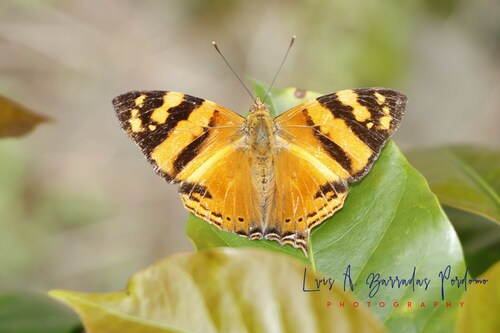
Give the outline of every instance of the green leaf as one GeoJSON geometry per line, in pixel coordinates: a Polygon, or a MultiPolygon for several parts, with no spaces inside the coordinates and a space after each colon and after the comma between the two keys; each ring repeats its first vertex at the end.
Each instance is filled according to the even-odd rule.
{"type": "MultiPolygon", "coordinates": [[[[343,209],[312,231],[313,251],[318,271],[338,276],[350,264],[354,283],[358,288],[354,293],[363,301],[396,300],[403,304],[424,302],[426,307],[411,311],[407,309],[374,308],[380,319],[394,332],[414,330],[418,332],[422,330],[440,332],[443,326],[448,330],[454,325],[457,307],[445,308],[441,298],[441,285],[438,274],[450,264],[454,276],[464,277],[465,271],[463,255],[456,235],[450,223],[443,212],[435,196],[429,189],[424,178],[415,169],[411,167],[394,143],[389,142],[370,172],[362,181],[352,185],[343,209]],[[409,279],[412,275],[413,268],[416,268],[416,278],[430,278],[431,282],[427,290],[417,287],[414,292],[411,287],[399,289],[384,288],[375,298],[368,297],[370,289],[366,282],[371,273],[380,273],[382,277],[397,276],[409,279]],[[433,308],[433,301],[440,301],[440,306],[433,308]]],[[[447,284],[445,290],[445,300],[457,306],[462,290],[447,284]]]]}
{"type": "Polygon", "coordinates": [[[233,233],[223,231],[190,213],[190,215],[187,222],[186,233],[193,243],[197,250],[202,250],[220,247],[230,247],[234,248],[245,247],[251,247],[259,249],[266,249],[278,252],[282,252],[306,263],[310,263],[301,250],[295,248],[290,245],[282,246],[278,243],[274,241],[263,240],[259,241],[252,241],[245,237],[240,236],[233,233]]]}
{"type": "Polygon", "coordinates": [[[456,333],[481,332],[498,332],[500,327],[500,316],[498,315],[500,310],[500,262],[498,262],[480,277],[476,279],[482,281],[487,280],[486,284],[474,284],[470,285],[462,300],[465,306],[460,310],[456,327],[456,333]]]}
{"type": "MultiPolygon", "coordinates": [[[[87,331],[92,332],[120,333],[137,332],[145,333],[174,332],[318,332],[382,332],[385,331],[370,313],[361,307],[347,307],[340,312],[327,306],[327,302],[334,300],[352,304],[354,300],[334,284],[331,292],[302,292],[305,266],[298,261],[266,251],[225,249],[174,255],[135,275],[130,281],[125,291],[105,294],[90,294],[65,291],[51,291],[51,295],[72,307],[80,316],[87,331]]],[[[314,286],[317,275],[307,272],[305,285],[314,286]]]]}
{"type": "Polygon", "coordinates": [[[36,127],[40,123],[49,121],[49,118],[35,113],[0,95],[0,137],[22,136],[28,133],[36,127]]]}
{"type": "Polygon", "coordinates": [[[427,179],[432,190],[438,197],[441,204],[480,215],[500,224],[500,151],[472,146],[442,146],[440,147],[430,148],[410,151],[407,155],[410,161],[427,179]]]}
{"type": "Polygon", "coordinates": [[[81,332],[81,326],[76,315],[47,297],[41,295],[25,293],[10,293],[0,295],[0,332],[5,333],[72,333],[81,332]]]}
{"type": "MultiPolygon", "coordinates": [[[[356,297],[366,304],[384,302],[389,306],[371,306],[370,308],[393,332],[410,331],[440,332],[452,329],[458,309],[457,305],[463,290],[451,285],[448,279],[444,284],[445,301],[441,301],[441,282],[438,275],[450,264],[453,276],[463,277],[466,269],[460,244],[454,230],[424,178],[410,165],[393,142],[389,141],[370,172],[362,181],[350,185],[350,191],[343,208],[312,231],[309,261],[319,272],[342,280],[348,266],[356,297]],[[382,287],[378,294],[370,298],[370,289],[366,282],[371,273],[380,273],[381,278],[398,277],[409,279],[412,275],[414,267],[418,279],[431,279],[428,290],[416,286],[414,291],[411,286],[399,288],[382,287]],[[403,305],[396,308],[391,305],[394,300],[403,305]],[[445,302],[451,302],[452,308],[445,307],[445,302]],[[408,302],[412,302],[412,308],[408,308],[408,302]],[[434,301],[438,301],[438,306],[434,307],[434,301]],[[419,307],[423,301],[426,307],[419,307]]],[[[218,230],[202,220],[191,217],[188,222],[187,233],[198,249],[216,246],[238,246],[263,247],[264,241],[251,241],[239,236],[218,230]]],[[[283,247],[264,245],[269,249],[299,257],[300,253],[288,245],[283,247]]],[[[293,101],[292,89],[287,89],[288,99],[293,101]]],[[[279,97],[287,98],[285,93],[279,97]]]]}
{"type": "Polygon", "coordinates": [[[432,190],[437,196],[453,224],[462,244],[471,276],[477,276],[485,271],[494,263],[500,259],[500,201],[499,197],[500,189],[500,152],[491,149],[468,146],[443,146],[439,147],[409,151],[408,156],[410,162],[420,170],[426,177],[432,190]]]}

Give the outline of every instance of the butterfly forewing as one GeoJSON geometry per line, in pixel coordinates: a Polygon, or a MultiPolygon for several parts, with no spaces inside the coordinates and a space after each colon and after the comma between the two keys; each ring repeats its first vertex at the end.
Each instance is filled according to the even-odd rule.
{"type": "Polygon", "coordinates": [[[170,182],[177,183],[184,180],[207,160],[211,154],[218,151],[238,138],[239,132],[244,122],[244,118],[233,112],[212,102],[180,93],[163,91],[133,91],[114,98],[113,103],[122,127],[126,132],[138,145],[159,174],[170,182]]]}
{"type": "Polygon", "coordinates": [[[405,95],[393,90],[378,88],[359,89],[345,90],[322,96],[293,108],[275,119],[280,136],[314,154],[319,162],[331,169],[334,173],[351,182],[359,180],[367,173],[388,139],[401,123],[402,116],[407,99],[405,95]]]}

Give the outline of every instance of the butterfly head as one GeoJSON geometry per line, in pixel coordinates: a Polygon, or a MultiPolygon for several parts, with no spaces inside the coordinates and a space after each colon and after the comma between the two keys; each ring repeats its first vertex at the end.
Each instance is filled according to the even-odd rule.
{"type": "Polygon", "coordinates": [[[269,110],[267,104],[263,103],[257,96],[257,98],[255,101],[255,102],[250,109],[250,114],[259,113],[261,113],[266,112],[264,113],[269,113],[269,110]]]}

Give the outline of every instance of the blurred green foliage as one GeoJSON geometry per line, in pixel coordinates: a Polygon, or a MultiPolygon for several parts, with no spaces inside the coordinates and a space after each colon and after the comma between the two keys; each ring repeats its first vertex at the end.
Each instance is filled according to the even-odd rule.
{"type": "Polygon", "coordinates": [[[29,157],[18,153],[26,149],[25,143],[5,139],[0,141],[0,209],[0,266],[0,286],[20,287],[25,284],[29,289],[36,288],[38,283],[43,284],[46,277],[38,275],[51,261],[50,257],[56,255],[60,249],[46,246],[46,241],[49,237],[66,230],[97,222],[110,215],[108,201],[97,191],[78,189],[69,186],[62,188],[44,186],[31,176],[32,168],[29,157]]]}
{"type": "Polygon", "coordinates": [[[62,306],[42,295],[18,292],[5,294],[0,295],[0,332],[7,333],[78,333],[83,331],[77,316],[62,306]]]}
{"type": "Polygon", "coordinates": [[[476,277],[482,274],[496,263],[500,261],[500,226],[485,218],[479,215],[454,208],[445,206],[445,211],[450,220],[453,224],[454,228],[458,235],[463,249],[467,265],[471,276],[476,277]]]}
{"type": "Polygon", "coordinates": [[[488,149],[475,146],[454,145],[410,150],[407,155],[410,161],[426,178],[432,190],[437,196],[440,202],[451,221],[460,239],[471,275],[478,276],[485,271],[500,259],[500,150],[488,149]]]}
{"type": "Polygon", "coordinates": [[[445,18],[446,17],[453,14],[453,13],[459,6],[462,1],[460,0],[425,0],[423,1],[426,7],[429,11],[430,12],[436,15],[438,15],[445,18]]]}

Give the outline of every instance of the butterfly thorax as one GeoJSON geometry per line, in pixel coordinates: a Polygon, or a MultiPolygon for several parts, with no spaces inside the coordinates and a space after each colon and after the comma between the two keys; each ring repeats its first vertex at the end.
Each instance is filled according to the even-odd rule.
{"type": "Polygon", "coordinates": [[[252,180],[254,185],[259,193],[260,202],[259,203],[261,213],[262,222],[266,223],[274,193],[275,183],[275,179],[273,155],[273,150],[275,145],[274,122],[270,114],[266,105],[257,100],[256,104],[251,108],[250,113],[247,119],[248,133],[248,143],[250,168],[252,171],[252,180]]]}
{"type": "Polygon", "coordinates": [[[273,126],[274,128],[274,123],[266,105],[257,100],[257,103],[251,108],[250,113],[247,119],[248,133],[249,136],[248,141],[251,152],[256,155],[262,157],[271,155],[271,150],[274,145],[275,140],[273,126]]]}

